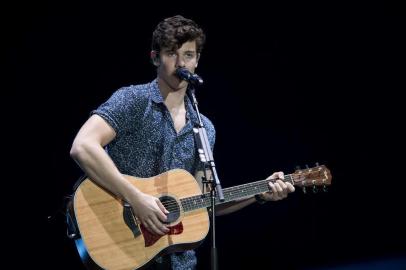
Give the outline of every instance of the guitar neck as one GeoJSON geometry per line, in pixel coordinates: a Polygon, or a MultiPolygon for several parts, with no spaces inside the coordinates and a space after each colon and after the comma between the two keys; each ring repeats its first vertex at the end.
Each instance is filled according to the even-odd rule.
{"type": "MultiPolygon", "coordinates": [[[[216,199],[216,205],[218,205],[239,199],[248,198],[261,193],[269,191],[269,187],[268,183],[273,180],[261,180],[258,181],[241,185],[223,189],[224,200],[222,203],[217,196],[216,199]]],[[[183,208],[185,212],[191,211],[202,208],[206,208],[211,206],[211,196],[209,192],[203,194],[190,197],[184,198],[180,200],[183,208]]],[[[288,174],[290,175],[285,175],[284,181],[294,183],[292,180],[292,175],[288,174]]]]}

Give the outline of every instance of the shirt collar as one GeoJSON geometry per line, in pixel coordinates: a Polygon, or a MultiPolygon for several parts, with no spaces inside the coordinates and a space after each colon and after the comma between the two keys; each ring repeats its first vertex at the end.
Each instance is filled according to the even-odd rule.
{"type": "Polygon", "coordinates": [[[151,84],[151,99],[156,103],[163,103],[164,101],[160,91],[158,85],[157,79],[155,79],[151,84]]]}

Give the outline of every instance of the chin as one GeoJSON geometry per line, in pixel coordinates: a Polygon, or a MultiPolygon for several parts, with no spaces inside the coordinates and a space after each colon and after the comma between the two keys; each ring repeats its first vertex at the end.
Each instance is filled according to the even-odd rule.
{"type": "Polygon", "coordinates": [[[161,79],[163,83],[164,83],[172,90],[170,91],[176,92],[181,90],[187,87],[187,82],[176,77],[165,77],[167,78],[162,77],[161,79]]]}
{"type": "Polygon", "coordinates": [[[187,83],[186,81],[177,79],[177,81],[173,84],[171,88],[174,90],[172,91],[178,91],[183,89],[187,87],[187,83]]]}

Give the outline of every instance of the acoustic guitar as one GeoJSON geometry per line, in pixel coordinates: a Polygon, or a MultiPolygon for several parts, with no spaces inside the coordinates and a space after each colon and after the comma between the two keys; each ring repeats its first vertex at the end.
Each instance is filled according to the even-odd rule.
{"type": "MultiPolygon", "coordinates": [[[[146,267],[157,257],[168,253],[182,251],[195,248],[204,240],[209,230],[209,217],[207,209],[211,204],[210,193],[202,194],[200,187],[193,176],[185,170],[175,169],[150,178],[138,178],[131,176],[124,176],[142,192],[158,197],[168,211],[167,220],[170,231],[162,237],[151,233],[141,224],[137,220],[129,204],[116,197],[89,179],[85,179],[75,191],[68,218],[77,227],[77,232],[74,236],[77,249],[82,260],[89,269],[127,270],[141,269],[146,267]]],[[[300,187],[321,186],[325,187],[331,184],[331,173],[324,165],[297,171],[291,174],[285,175],[284,181],[300,187]]],[[[250,183],[223,189],[225,201],[216,200],[216,205],[239,199],[248,198],[260,193],[269,191],[269,182],[275,180],[261,180],[250,183]]]]}

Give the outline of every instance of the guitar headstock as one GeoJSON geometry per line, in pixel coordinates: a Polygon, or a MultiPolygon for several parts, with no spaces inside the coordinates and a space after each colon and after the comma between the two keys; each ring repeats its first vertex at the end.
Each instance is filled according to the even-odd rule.
{"type": "Polygon", "coordinates": [[[331,185],[332,176],[329,169],[324,165],[318,165],[318,164],[314,167],[303,169],[297,169],[292,175],[292,179],[295,185],[305,188],[307,187],[311,187],[315,190],[317,186],[322,186],[325,191],[327,186],[331,185]]]}

